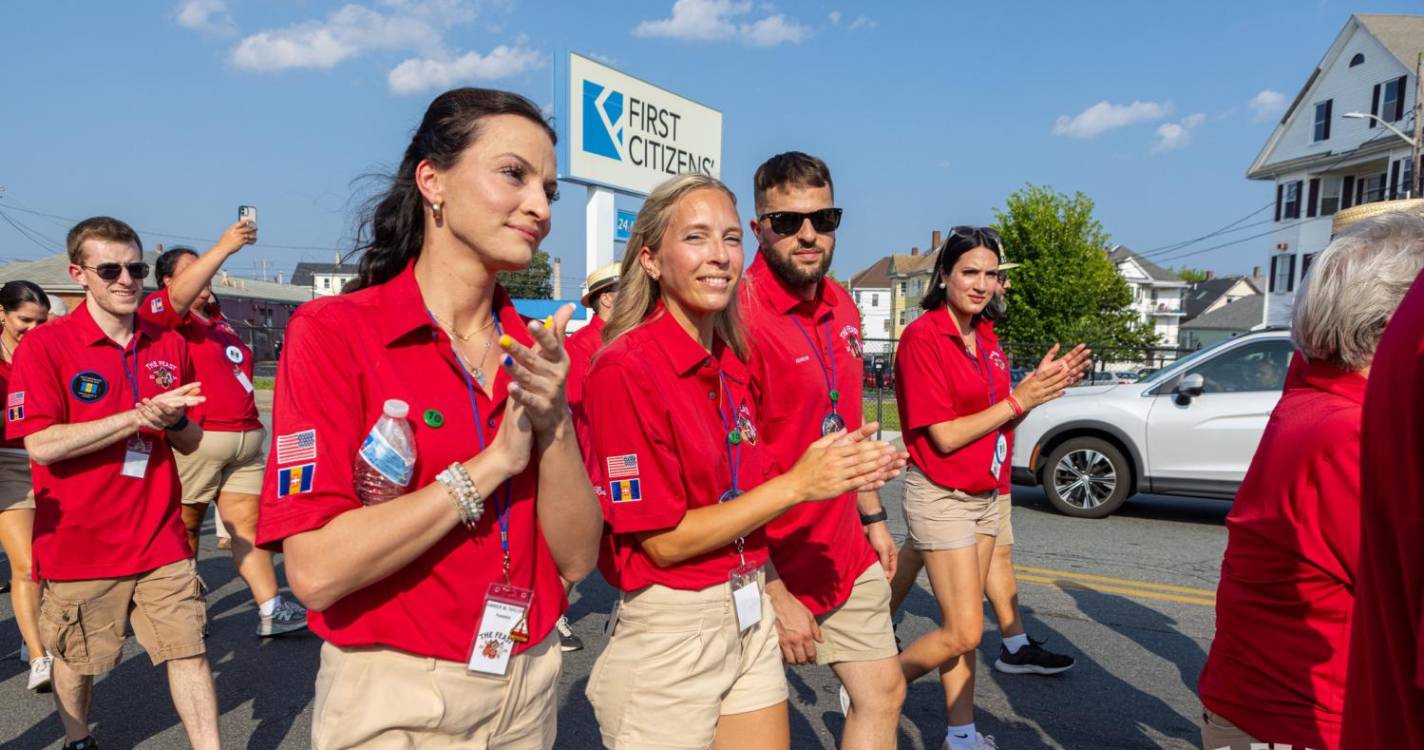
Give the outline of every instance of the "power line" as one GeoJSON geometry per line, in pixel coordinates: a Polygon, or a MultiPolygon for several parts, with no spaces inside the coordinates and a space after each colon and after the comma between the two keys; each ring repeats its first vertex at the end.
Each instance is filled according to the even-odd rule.
{"type": "Polygon", "coordinates": [[[50,254],[56,252],[52,246],[48,246],[14,221],[8,214],[0,211],[0,217],[18,233],[33,244],[50,254]]]}
{"type": "MultiPolygon", "coordinates": [[[[146,235],[183,240],[199,243],[216,244],[217,240],[208,238],[137,228],[134,229],[142,235],[146,235]]],[[[259,241],[255,246],[274,249],[304,250],[330,252],[343,252],[341,248],[316,246],[273,244],[259,241]]],[[[7,207],[13,210],[58,221],[65,221],[72,225],[82,219],[52,214],[22,207],[8,202],[7,207]]]]}

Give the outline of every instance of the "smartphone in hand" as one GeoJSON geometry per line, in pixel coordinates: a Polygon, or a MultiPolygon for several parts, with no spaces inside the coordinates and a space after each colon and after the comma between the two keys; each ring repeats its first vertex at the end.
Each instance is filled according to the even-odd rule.
{"type": "Polygon", "coordinates": [[[239,221],[246,221],[255,226],[257,225],[257,210],[254,206],[240,205],[238,215],[239,221]]]}

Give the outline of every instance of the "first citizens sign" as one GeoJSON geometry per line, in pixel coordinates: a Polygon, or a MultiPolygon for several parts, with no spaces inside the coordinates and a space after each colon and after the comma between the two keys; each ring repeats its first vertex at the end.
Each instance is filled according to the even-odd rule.
{"type": "Polygon", "coordinates": [[[645,195],[671,176],[694,171],[720,177],[722,136],[722,113],[576,54],[570,54],[564,70],[559,71],[560,103],[564,104],[559,122],[562,144],[566,144],[561,179],[637,194],[645,195]]]}

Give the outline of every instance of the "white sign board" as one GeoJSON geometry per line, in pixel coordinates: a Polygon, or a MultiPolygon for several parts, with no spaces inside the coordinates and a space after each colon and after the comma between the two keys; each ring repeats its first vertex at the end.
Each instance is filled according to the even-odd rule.
{"type": "Polygon", "coordinates": [[[720,177],[722,138],[722,113],[576,54],[570,54],[565,75],[561,75],[559,96],[566,102],[559,123],[566,157],[561,162],[561,179],[645,195],[673,175],[695,171],[720,177]]]}

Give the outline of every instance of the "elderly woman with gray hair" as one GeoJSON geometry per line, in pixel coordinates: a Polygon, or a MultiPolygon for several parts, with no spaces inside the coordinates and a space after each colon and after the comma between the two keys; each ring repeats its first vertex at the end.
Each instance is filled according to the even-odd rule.
{"type": "Polygon", "coordinates": [[[1315,261],[1294,311],[1292,338],[1297,350],[1284,389],[1227,519],[1228,539],[1217,595],[1217,632],[1198,686],[1203,708],[1202,746],[1245,750],[1260,742],[1320,750],[1339,748],[1361,514],[1360,461],[1362,406],[1371,362],[1382,332],[1424,263],[1424,217],[1395,212],[1361,221],[1343,231],[1315,261]]]}

